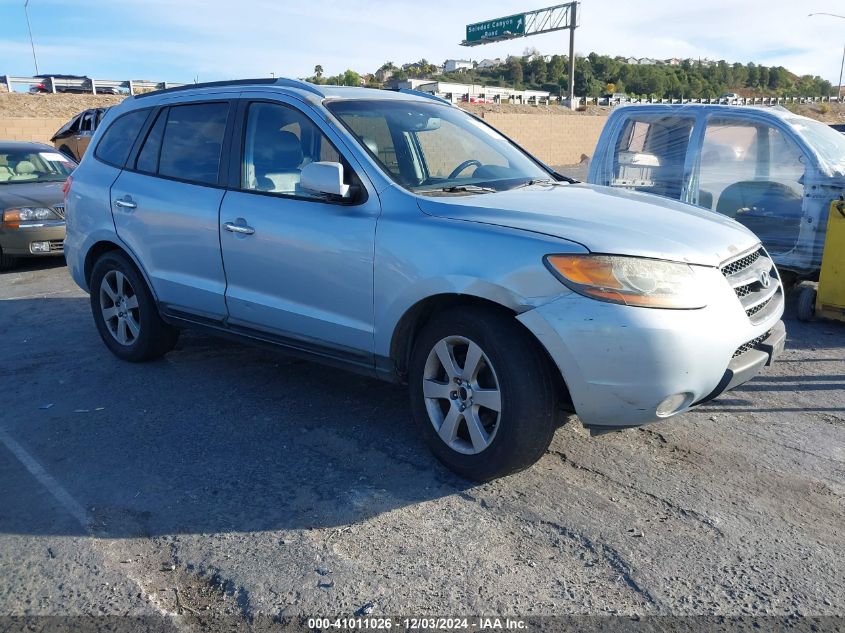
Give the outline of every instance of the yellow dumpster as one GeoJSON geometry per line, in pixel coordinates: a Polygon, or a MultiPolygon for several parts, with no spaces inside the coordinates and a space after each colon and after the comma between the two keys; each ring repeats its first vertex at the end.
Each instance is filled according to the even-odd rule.
{"type": "Polygon", "coordinates": [[[801,321],[809,321],[815,316],[845,322],[845,200],[831,202],[826,236],[821,265],[818,288],[810,284],[803,285],[799,294],[797,316],[801,321]]]}

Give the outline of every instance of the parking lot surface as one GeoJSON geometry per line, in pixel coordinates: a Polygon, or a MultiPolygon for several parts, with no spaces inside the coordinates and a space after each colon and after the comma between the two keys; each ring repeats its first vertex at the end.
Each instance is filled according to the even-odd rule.
{"type": "Polygon", "coordinates": [[[100,343],[87,300],[58,262],[33,264],[0,276],[0,373],[4,387],[0,423],[0,611],[4,615],[173,614],[177,620],[211,622],[216,618],[287,617],[302,615],[602,614],[843,615],[845,604],[845,327],[831,322],[799,323],[788,315],[788,347],[780,362],[750,383],[695,412],[645,428],[591,438],[575,419],[559,430],[546,457],[528,471],[481,486],[459,479],[435,462],[412,425],[405,389],[268,352],[187,332],[166,359],[136,366],[118,360],[100,343]]]}

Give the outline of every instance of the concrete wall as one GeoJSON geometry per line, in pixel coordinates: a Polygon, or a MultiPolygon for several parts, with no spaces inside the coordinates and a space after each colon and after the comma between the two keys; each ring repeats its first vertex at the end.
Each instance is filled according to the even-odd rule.
{"type": "MultiPolygon", "coordinates": [[[[539,114],[506,114],[486,112],[482,115],[486,121],[525,147],[540,159],[551,165],[565,165],[579,163],[583,154],[592,156],[600,133],[606,120],[605,116],[539,114]]],[[[28,140],[48,142],[50,138],[67,120],[62,118],[0,118],[0,140],[28,140]]]]}
{"type": "Polygon", "coordinates": [[[68,121],[64,118],[0,118],[0,140],[29,141],[38,141],[50,144],[50,139],[57,130],[68,121]]]}
{"type": "Polygon", "coordinates": [[[486,112],[483,115],[484,120],[523,146],[538,158],[550,165],[569,165],[579,163],[582,155],[593,156],[598,139],[607,119],[606,116],[538,114],[505,114],[486,112]]]}

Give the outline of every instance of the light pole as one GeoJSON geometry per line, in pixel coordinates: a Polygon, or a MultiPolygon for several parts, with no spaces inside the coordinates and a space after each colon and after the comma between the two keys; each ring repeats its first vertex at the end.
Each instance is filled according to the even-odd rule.
{"type": "MultiPolygon", "coordinates": [[[[843,76],[843,71],[845,71],[845,46],[843,46],[843,55],[841,64],[840,68],[840,72],[839,81],[837,87],[837,102],[841,101],[842,84],[843,76]]],[[[821,12],[819,13],[812,13],[807,16],[810,17],[819,15],[838,18],[845,19],[845,15],[836,14],[830,13],[821,12]]]]}
{"type": "Polygon", "coordinates": [[[31,45],[34,63],[36,72],[35,75],[39,74],[37,59],[36,55],[35,50],[30,21],[28,13],[28,6],[29,0],[25,0],[24,7],[28,29],[31,45]]]}

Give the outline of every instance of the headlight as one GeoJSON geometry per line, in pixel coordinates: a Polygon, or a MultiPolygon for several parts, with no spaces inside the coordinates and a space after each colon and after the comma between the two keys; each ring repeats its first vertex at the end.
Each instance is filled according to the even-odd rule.
{"type": "Polygon", "coordinates": [[[21,222],[52,220],[56,220],[61,219],[53,209],[42,207],[22,207],[18,208],[9,208],[4,211],[2,215],[2,219],[3,223],[11,228],[17,228],[21,222]]]}
{"type": "Polygon", "coordinates": [[[696,276],[690,265],[643,258],[606,255],[547,255],[545,262],[550,271],[558,277],[560,281],[575,292],[599,300],[633,306],[678,309],[697,309],[707,305],[702,297],[703,287],[696,283],[696,276]]]}

